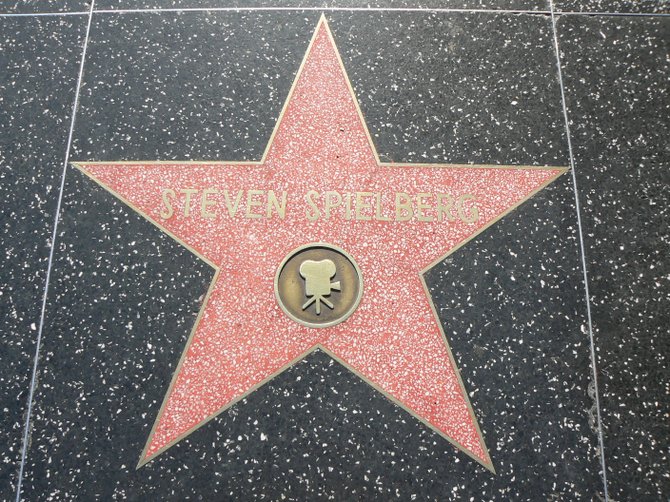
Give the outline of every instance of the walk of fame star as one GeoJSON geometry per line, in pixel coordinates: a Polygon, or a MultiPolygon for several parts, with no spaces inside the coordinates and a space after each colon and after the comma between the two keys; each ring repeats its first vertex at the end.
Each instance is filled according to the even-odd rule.
{"type": "MultiPolygon", "coordinates": [[[[138,463],[143,465],[314,350],[321,349],[492,472],[493,466],[453,357],[424,283],[423,272],[456,250],[566,171],[561,167],[380,163],[326,20],[321,18],[261,161],[255,162],[79,162],[74,165],[217,270],[138,463]],[[321,243],[346,253],[362,276],[360,303],[352,303],[346,319],[318,327],[296,321],[274,295],[278,269],[292,254],[309,243],[321,243]]],[[[352,285],[350,279],[339,280],[334,259],[312,259],[291,277],[296,281],[312,281],[295,308],[296,315],[318,315],[335,307],[336,295],[352,285]]]]}

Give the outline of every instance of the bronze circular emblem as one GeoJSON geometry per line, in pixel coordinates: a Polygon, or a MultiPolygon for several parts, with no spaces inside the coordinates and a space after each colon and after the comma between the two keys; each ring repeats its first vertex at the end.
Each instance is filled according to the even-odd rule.
{"type": "Polygon", "coordinates": [[[316,328],[333,326],[347,319],[355,310],[360,302],[363,290],[363,284],[361,272],[353,258],[340,248],[326,243],[314,243],[299,247],[290,252],[279,266],[275,278],[275,295],[282,310],[293,320],[303,325],[316,328]]]}

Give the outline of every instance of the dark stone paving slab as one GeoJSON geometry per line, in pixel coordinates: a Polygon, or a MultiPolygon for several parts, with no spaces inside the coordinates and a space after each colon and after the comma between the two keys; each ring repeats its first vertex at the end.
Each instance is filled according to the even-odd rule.
{"type": "MultiPolygon", "coordinates": [[[[338,13],[328,15],[342,56],[348,63],[348,72],[382,160],[401,162],[481,162],[568,165],[556,71],[550,20],[543,16],[510,16],[483,14],[338,13]],[[400,124],[397,117],[402,116],[410,123],[400,124]]],[[[74,159],[117,160],[159,159],[254,160],[261,156],[320,13],[213,13],[100,15],[95,18],[81,108],[76,129],[74,159]]]]}
{"type": "Polygon", "coordinates": [[[342,55],[349,62],[348,71],[382,160],[397,162],[433,162],[568,165],[568,158],[560,103],[555,99],[558,88],[550,19],[546,16],[528,15],[461,14],[339,13],[332,16],[332,23],[342,55]],[[407,123],[396,120],[401,115],[407,123]]]}
{"type": "Polygon", "coordinates": [[[554,184],[437,266],[427,275],[428,283],[466,385],[472,397],[488,442],[496,441],[492,455],[498,473],[492,478],[445,475],[445,479],[455,479],[459,488],[452,495],[454,500],[599,500],[605,496],[600,471],[595,404],[588,390],[591,383],[589,343],[579,257],[577,228],[571,179],[566,174],[554,184]]]}
{"type": "Polygon", "coordinates": [[[39,13],[54,13],[77,12],[88,12],[90,5],[90,1],[86,0],[7,0],[0,2],[0,13],[16,13],[20,14],[39,13]]]}
{"type": "MultiPolygon", "coordinates": [[[[137,498],[140,493],[152,494],[151,473],[134,470],[138,456],[169,381],[212,276],[212,271],[177,243],[121,204],[74,169],[68,176],[64,199],[64,213],[59,235],[59,252],[55,259],[45,338],[41,356],[39,377],[40,385],[35,398],[32,440],[23,491],[26,501],[50,496],[61,499],[137,498]]],[[[159,471],[161,498],[167,497],[184,482],[195,492],[197,479],[189,480],[194,471],[182,472],[180,481],[172,480],[167,472],[159,471]]]]}
{"type": "Polygon", "coordinates": [[[619,13],[644,13],[659,14],[670,13],[670,0],[554,0],[554,7],[556,11],[564,12],[619,13]]]}
{"type": "Polygon", "coordinates": [[[662,500],[670,496],[670,476],[668,469],[670,362],[669,314],[670,292],[667,252],[670,235],[669,207],[670,153],[668,149],[670,100],[668,83],[670,68],[667,57],[670,37],[670,18],[605,18],[565,17],[558,24],[578,181],[583,217],[602,402],[605,449],[612,500],[662,500]]]}
{"type": "MultiPolygon", "coordinates": [[[[573,198],[568,174],[431,271],[427,279],[498,473],[494,476],[325,355],[316,352],[137,471],[136,464],[212,275],[209,267],[74,169],[68,175],[48,313],[24,491],[25,499],[232,498],[438,499],[597,499],[602,492],[589,386],[591,372],[573,198]]],[[[211,13],[98,15],[94,19],[72,160],[255,159],[260,157],[320,14],[319,13],[211,13]]],[[[327,16],[379,151],[384,160],[513,163],[565,165],[567,161],[550,20],[541,16],[339,13],[327,16]]]]}
{"type": "Polygon", "coordinates": [[[78,160],[168,160],[172,159],[253,160],[261,157],[320,14],[270,13],[214,13],[95,15],[85,81],[83,86],[72,158],[78,160]]]}
{"type": "Polygon", "coordinates": [[[349,8],[358,9],[375,8],[462,9],[482,9],[525,10],[542,11],[549,10],[549,0],[423,0],[419,1],[399,0],[374,0],[370,1],[354,0],[222,0],[171,0],[167,1],[151,0],[96,0],[96,9],[155,9],[178,8],[228,8],[232,7],[251,8],[267,7],[312,8],[349,8]]]}
{"type": "Polygon", "coordinates": [[[83,41],[84,19],[69,17],[65,19],[47,18],[0,18],[0,66],[2,73],[0,84],[0,196],[3,205],[0,217],[2,260],[0,272],[0,399],[2,412],[0,416],[0,500],[12,498],[18,472],[30,377],[35,351],[52,229],[65,153],[83,41]]]}

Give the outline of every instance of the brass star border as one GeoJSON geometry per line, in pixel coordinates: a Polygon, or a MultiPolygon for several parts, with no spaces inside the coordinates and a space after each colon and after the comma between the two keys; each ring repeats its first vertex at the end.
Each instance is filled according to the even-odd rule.
{"type": "Polygon", "coordinates": [[[426,272],[483,232],[555,180],[562,174],[568,171],[567,167],[557,166],[499,165],[469,164],[401,164],[381,162],[328,24],[323,14],[315,30],[260,161],[165,161],[73,162],[72,165],[198,257],[214,269],[215,273],[170,383],[163,402],[138,462],[137,469],[148,462],[272,379],[316,350],[321,350],[403,409],[493,473],[495,471],[458,368],[424,278],[426,272]],[[219,265],[186,242],[116,190],[103,182],[92,171],[101,166],[185,166],[205,166],[264,165],[282,123],[318,34],[323,27],[336,53],[337,59],[376,164],[381,167],[410,167],[417,166],[439,169],[490,169],[499,170],[510,169],[549,170],[558,172],[537,188],[471,234],[420,271],[421,283],[448,354],[449,362],[453,367],[469,413],[478,435],[486,459],[478,458],[456,441],[407,406],[397,398],[368,378],[346,361],[321,343],[317,343],[296,357],[202,420],[150,455],[147,452],[174,387],[214,289],[221,272],[219,265]]]}

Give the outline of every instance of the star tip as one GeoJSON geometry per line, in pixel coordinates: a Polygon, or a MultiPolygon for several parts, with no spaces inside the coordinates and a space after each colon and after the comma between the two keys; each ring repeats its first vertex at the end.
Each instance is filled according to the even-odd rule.
{"type": "Polygon", "coordinates": [[[327,19],[324,13],[322,13],[317,27],[317,31],[320,31],[321,29],[325,29],[328,35],[332,38],[332,33],[327,19]]]}
{"type": "Polygon", "coordinates": [[[141,457],[138,462],[135,468],[135,470],[139,470],[142,467],[152,459],[152,457],[141,457]]]}
{"type": "Polygon", "coordinates": [[[561,167],[556,168],[555,173],[552,178],[552,182],[556,180],[565,174],[571,171],[570,167],[561,166],[561,167]]]}
{"type": "Polygon", "coordinates": [[[87,167],[87,163],[78,161],[76,162],[70,162],[70,165],[76,169],[81,173],[87,176],[92,178],[93,176],[91,172],[87,167]]]}
{"type": "Polygon", "coordinates": [[[491,457],[487,448],[484,443],[483,438],[481,438],[484,456],[479,458],[480,464],[493,474],[495,475],[497,474],[491,457]]]}

